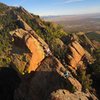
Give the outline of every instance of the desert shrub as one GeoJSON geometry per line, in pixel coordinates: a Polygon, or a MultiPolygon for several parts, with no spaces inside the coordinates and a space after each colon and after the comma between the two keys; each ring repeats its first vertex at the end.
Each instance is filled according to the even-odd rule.
{"type": "Polygon", "coordinates": [[[95,60],[93,64],[89,65],[91,66],[91,74],[100,74],[100,49],[98,49],[94,52],[94,56],[96,60],[95,60]]]}
{"type": "Polygon", "coordinates": [[[65,46],[62,41],[58,38],[56,38],[52,40],[50,44],[50,47],[54,55],[61,60],[63,60],[65,56],[66,51],[65,46]]]}
{"type": "Polygon", "coordinates": [[[0,3],[0,13],[3,14],[5,10],[7,10],[9,7],[6,5],[2,3],[0,3]]]}
{"type": "Polygon", "coordinates": [[[86,69],[80,69],[82,68],[78,69],[78,79],[82,85],[82,88],[85,93],[87,89],[90,90],[91,88],[92,82],[91,75],[86,73],[86,69]]]}
{"type": "Polygon", "coordinates": [[[11,47],[9,36],[8,37],[7,33],[3,33],[1,34],[0,35],[0,67],[5,66],[7,66],[11,61],[10,56],[11,58],[10,52],[12,48],[12,45],[11,47]]]}

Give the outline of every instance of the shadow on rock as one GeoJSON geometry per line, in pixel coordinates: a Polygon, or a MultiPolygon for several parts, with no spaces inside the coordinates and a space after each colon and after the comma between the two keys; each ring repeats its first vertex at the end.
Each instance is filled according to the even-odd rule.
{"type": "MultiPolygon", "coordinates": [[[[55,91],[59,89],[66,89],[70,88],[70,85],[67,83],[65,81],[60,75],[55,72],[45,71],[35,71],[37,72],[32,72],[31,74],[27,76],[27,79],[24,80],[20,85],[20,86],[15,92],[15,100],[47,100],[50,95],[53,91],[55,91]]],[[[25,77],[26,79],[26,75],[25,77]]]]}
{"type": "Polygon", "coordinates": [[[4,68],[0,68],[0,100],[13,100],[14,91],[18,86],[19,82],[20,84],[20,79],[17,74],[18,73],[11,68],[2,67],[4,68]]]}

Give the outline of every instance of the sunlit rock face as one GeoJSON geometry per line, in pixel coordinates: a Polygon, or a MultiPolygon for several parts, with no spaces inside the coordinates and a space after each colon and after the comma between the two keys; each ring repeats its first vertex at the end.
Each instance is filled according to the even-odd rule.
{"type": "Polygon", "coordinates": [[[79,63],[85,54],[85,51],[81,45],[76,41],[75,41],[71,43],[68,47],[71,53],[66,57],[70,60],[69,61],[70,66],[71,66],[75,69],[77,69],[77,67],[79,63]]]}
{"type": "Polygon", "coordinates": [[[77,41],[74,41],[73,43],[72,41],[72,45],[81,56],[82,56],[86,53],[85,52],[83,48],[77,41]]]}
{"type": "Polygon", "coordinates": [[[33,37],[29,37],[26,42],[27,47],[28,47],[32,54],[32,58],[31,58],[29,66],[27,70],[29,71],[27,72],[35,71],[36,69],[44,58],[45,56],[45,54],[42,46],[40,46],[40,43],[33,37]]]}
{"type": "Polygon", "coordinates": [[[27,69],[26,69],[28,72],[35,71],[41,62],[45,57],[45,53],[43,47],[41,46],[44,45],[44,43],[42,44],[42,41],[41,44],[39,40],[38,42],[38,39],[31,35],[31,33],[29,33],[29,32],[25,30],[25,31],[22,29],[17,30],[19,29],[15,30],[17,31],[13,31],[15,32],[14,35],[15,33],[18,37],[23,39],[25,43],[25,44],[30,51],[32,57],[31,58],[28,65],[27,64],[27,69]]]}
{"type": "Polygon", "coordinates": [[[29,62],[23,67],[26,67],[24,71],[26,71],[30,73],[31,71],[35,71],[41,62],[45,57],[45,50],[49,49],[48,48],[48,45],[37,35],[36,34],[30,27],[31,26],[28,26],[18,15],[18,19],[19,23],[23,24],[22,25],[22,28],[16,29],[15,31],[11,32],[11,35],[15,35],[19,38],[23,40],[25,44],[30,51],[31,54],[31,58],[29,62]],[[44,47],[45,45],[45,49],[44,47]]]}

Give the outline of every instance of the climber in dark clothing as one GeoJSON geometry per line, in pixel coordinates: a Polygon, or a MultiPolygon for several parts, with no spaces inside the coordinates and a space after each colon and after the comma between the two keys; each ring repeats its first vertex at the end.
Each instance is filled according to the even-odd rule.
{"type": "Polygon", "coordinates": [[[64,71],[64,77],[68,78],[72,76],[70,74],[67,70],[65,73],[64,71]]]}

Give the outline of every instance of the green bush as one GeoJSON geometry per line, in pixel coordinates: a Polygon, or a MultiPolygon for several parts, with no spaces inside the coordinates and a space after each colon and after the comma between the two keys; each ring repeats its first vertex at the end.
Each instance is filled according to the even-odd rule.
{"type": "Polygon", "coordinates": [[[90,77],[92,76],[90,74],[86,74],[86,69],[80,69],[82,68],[78,69],[78,79],[82,85],[82,88],[85,93],[87,89],[90,90],[91,88],[92,83],[92,79],[90,77]]]}
{"type": "Polygon", "coordinates": [[[10,40],[7,34],[6,33],[2,33],[1,35],[0,33],[0,67],[7,66],[8,66],[8,65],[11,61],[11,57],[10,59],[11,55],[10,54],[12,47],[10,43],[10,40]]]}
{"type": "Polygon", "coordinates": [[[7,10],[8,10],[9,7],[6,5],[2,3],[0,3],[0,14],[2,14],[7,10]]]}
{"type": "Polygon", "coordinates": [[[95,59],[96,59],[92,65],[91,66],[91,72],[95,74],[100,74],[100,49],[97,49],[94,54],[95,59]]]}

